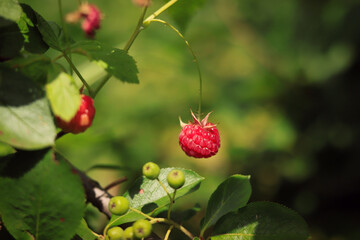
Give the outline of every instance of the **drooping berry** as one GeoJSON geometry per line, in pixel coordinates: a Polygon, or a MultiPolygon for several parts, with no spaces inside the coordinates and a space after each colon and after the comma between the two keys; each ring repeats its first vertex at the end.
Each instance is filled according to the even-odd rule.
{"type": "Polygon", "coordinates": [[[141,220],[137,220],[133,225],[133,232],[136,238],[140,238],[139,239],[147,237],[151,234],[152,229],[152,225],[151,224],[148,220],[140,219],[141,220]]]}
{"type": "Polygon", "coordinates": [[[83,2],[76,11],[69,13],[66,15],[65,20],[69,23],[76,23],[83,19],[81,26],[86,35],[91,38],[95,36],[95,30],[99,29],[100,28],[100,24],[103,17],[102,13],[96,5],[87,3],[88,2],[83,2]]]}
{"type": "Polygon", "coordinates": [[[189,156],[197,158],[207,158],[212,156],[216,154],[220,146],[220,138],[219,133],[217,127],[213,124],[207,122],[210,114],[209,112],[203,120],[198,120],[192,112],[194,122],[190,122],[187,124],[183,123],[180,119],[180,124],[182,128],[181,132],[179,136],[179,143],[183,151],[189,156]]]}
{"type": "Polygon", "coordinates": [[[123,240],[133,240],[134,238],[134,231],[132,226],[128,227],[124,230],[124,233],[122,237],[123,240]]]}
{"type": "Polygon", "coordinates": [[[110,228],[107,232],[107,236],[109,239],[110,240],[122,240],[123,234],[124,234],[124,230],[120,227],[114,227],[110,228]]]}
{"type": "Polygon", "coordinates": [[[60,117],[56,117],[57,122],[57,126],[63,130],[65,132],[76,134],[83,132],[92,125],[92,123],[95,113],[94,102],[92,98],[88,96],[82,94],[81,97],[81,102],[79,110],[77,112],[73,118],[68,122],[64,121],[60,117]]]}
{"type": "Polygon", "coordinates": [[[121,196],[116,196],[110,199],[108,207],[109,207],[109,211],[114,214],[118,215],[122,215],[126,213],[128,211],[129,207],[129,203],[127,199],[125,197],[121,196]]]}
{"type": "Polygon", "coordinates": [[[153,180],[157,178],[158,177],[160,173],[160,169],[158,165],[152,162],[147,162],[143,167],[142,171],[144,176],[148,178],[149,179],[153,180]]]}
{"type": "Polygon", "coordinates": [[[180,188],[184,185],[185,181],[185,177],[182,171],[180,170],[171,170],[167,176],[167,181],[170,187],[174,189],[176,189],[180,188]]]}

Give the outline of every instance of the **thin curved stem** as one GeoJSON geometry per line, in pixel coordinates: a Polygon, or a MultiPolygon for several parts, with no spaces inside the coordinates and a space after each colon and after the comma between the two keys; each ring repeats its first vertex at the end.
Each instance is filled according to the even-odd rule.
{"type": "Polygon", "coordinates": [[[64,57],[74,71],[77,75],[81,81],[85,86],[88,89],[90,96],[93,96],[93,93],[91,88],[84,78],[83,78],[81,74],[76,67],[72,62],[70,58],[67,56],[65,52],[63,52],[64,57]]]}
{"type": "Polygon", "coordinates": [[[171,202],[172,200],[172,198],[170,194],[163,183],[161,182],[159,178],[156,178],[156,179],[165,191],[169,198],[171,202]]]}
{"type": "Polygon", "coordinates": [[[152,14],[143,22],[149,22],[154,19],[167,9],[179,0],[171,0],[165,4],[152,14]]]}
{"type": "Polygon", "coordinates": [[[181,231],[187,236],[191,239],[195,238],[194,237],[194,236],[191,232],[181,225],[169,219],[163,218],[155,218],[151,220],[150,221],[151,224],[160,223],[165,223],[169,225],[173,225],[173,226],[181,231]]]}
{"type": "Polygon", "coordinates": [[[169,237],[172,230],[174,226],[172,224],[167,231],[165,236],[164,239],[164,240],[168,240],[169,237]]]}
{"type": "Polygon", "coordinates": [[[138,210],[131,207],[129,209],[132,211],[137,213],[145,217],[146,218],[150,219],[148,220],[152,220],[156,219],[138,210]]]}
{"type": "Polygon", "coordinates": [[[179,30],[178,30],[173,26],[167,22],[163,20],[159,19],[153,19],[149,21],[152,22],[156,22],[164,24],[171,28],[171,29],[177,33],[179,37],[181,37],[184,41],[187,47],[191,53],[193,57],[193,61],[195,62],[197,68],[199,79],[199,100],[198,115],[199,119],[201,118],[202,106],[202,76],[199,63],[197,58],[194,52],[189,43],[185,38],[180,32],[179,30]]]}
{"type": "Polygon", "coordinates": [[[170,219],[170,218],[172,207],[173,206],[176,194],[176,190],[175,188],[173,195],[174,196],[170,199],[170,203],[168,211],[167,218],[170,219]]]}

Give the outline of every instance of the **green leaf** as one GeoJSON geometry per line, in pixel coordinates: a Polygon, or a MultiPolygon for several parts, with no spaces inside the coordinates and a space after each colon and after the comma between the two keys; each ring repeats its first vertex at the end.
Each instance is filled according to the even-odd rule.
{"type": "MultiPolygon", "coordinates": [[[[185,31],[186,28],[191,19],[200,8],[204,5],[205,1],[206,0],[183,0],[177,2],[167,10],[176,23],[179,27],[181,31],[185,31]]],[[[168,0],[163,0],[163,2],[168,2],[168,0]]]]}
{"type": "Polygon", "coordinates": [[[37,22],[36,14],[34,10],[28,5],[24,4],[21,4],[21,7],[23,10],[21,17],[17,23],[25,40],[25,45],[24,43],[25,50],[32,53],[36,53],[40,54],[45,52],[48,50],[49,46],[42,40],[42,36],[40,32],[36,26],[37,22]]]}
{"type": "Polygon", "coordinates": [[[79,91],[74,82],[73,78],[69,75],[63,72],[58,75],[58,76],[55,80],[50,83],[46,85],[46,92],[51,105],[51,107],[55,115],[58,116],[65,121],[69,121],[73,118],[80,107],[81,101],[81,97],[79,91]]]}
{"type": "Polygon", "coordinates": [[[47,80],[48,71],[53,63],[52,63],[50,58],[44,55],[31,54],[21,57],[12,59],[12,60],[6,62],[7,66],[14,68],[20,71],[21,71],[22,74],[31,79],[35,82],[43,86],[44,85],[46,84],[47,80]]]}
{"type": "Polygon", "coordinates": [[[80,224],[76,230],[76,235],[77,235],[83,240],[93,240],[97,239],[97,237],[89,228],[85,220],[86,219],[82,219],[80,224]]]}
{"type": "Polygon", "coordinates": [[[211,240],[291,240],[307,240],[309,235],[307,225],[302,217],[292,210],[277,203],[265,202],[257,202],[246,205],[248,206],[242,208],[236,213],[231,213],[221,218],[214,228],[211,240]]]}
{"type": "Polygon", "coordinates": [[[24,39],[21,33],[19,28],[16,23],[2,18],[0,16],[0,61],[3,60],[7,60],[19,55],[20,51],[23,46],[24,42],[24,39]]]}
{"type": "Polygon", "coordinates": [[[30,171],[20,178],[0,178],[0,193],[1,197],[0,202],[0,211],[4,224],[13,237],[17,239],[26,239],[32,236],[30,239],[43,240],[64,240],[69,239],[74,236],[77,228],[82,218],[85,208],[85,196],[80,177],[72,171],[71,167],[67,163],[60,155],[56,155],[50,150],[39,163],[30,171]]]}
{"type": "Polygon", "coordinates": [[[74,44],[71,48],[73,52],[78,53],[84,53],[92,60],[109,73],[120,80],[124,82],[133,83],[139,83],[138,76],[137,78],[138,71],[135,60],[125,51],[120,49],[108,47],[103,45],[98,42],[94,41],[85,41],[74,44]]]}
{"type": "Polygon", "coordinates": [[[245,176],[237,174],[232,176],[231,176],[221,183],[211,196],[209,200],[204,219],[201,232],[203,233],[205,230],[215,224],[220,218],[226,214],[246,205],[250,197],[251,193],[250,176],[245,176]]]}
{"type": "MultiPolygon", "coordinates": [[[[169,198],[166,193],[157,180],[150,180],[144,177],[140,177],[134,184],[124,195],[129,201],[131,207],[141,211],[145,213],[150,214],[160,208],[167,206],[170,202],[169,198]]],[[[184,169],[179,169],[184,172],[185,178],[185,183],[183,187],[177,190],[176,195],[176,199],[180,197],[188,194],[198,189],[203,178],[193,171],[184,169]]],[[[138,219],[145,218],[137,213],[130,211],[122,216],[113,215],[110,221],[112,226],[134,221],[138,219]]],[[[161,169],[159,177],[160,181],[164,184],[169,193],[172,194],[174,190],[168,185],[166,179],[169,172],[176,168],[164,168],[166,169],[161,169]]]]}
{"type": "MultiPolygon", "coordinates": [[[[64,34],[62,30],[56,23],[49,21],[49,22],[44,19],[41,15],[34,11],[36,18],[36,25],[42,36],[43,41],[49,46],[56,50],[61,51],[66,45],[66,40],[64,34]]],[[[68,37],[69,44],[74,42],[72,39],[68,37]]]]}
{"type": "Polygon", "coordinates": [[[15,22],[19,20],[22,11],[17,0],[1,0],[0,3],[0,17],[2,17],[4,18],[15,22]]]}
{"type": "Polygon", "coordinates": [[[44,91],[29,79],[20,73],[8,68],[0,66],[0,140],[20,149],[39,149],[53,145],[56,134],[56,129],[54,125],[53,118],[44,91]]]}

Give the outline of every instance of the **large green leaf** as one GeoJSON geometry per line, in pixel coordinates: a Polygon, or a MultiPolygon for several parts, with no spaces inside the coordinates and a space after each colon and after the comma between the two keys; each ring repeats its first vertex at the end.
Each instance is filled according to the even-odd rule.
{"type": "MultiPolygon", "coordinates": [[[[155,180],[150,180],[144,177],[140,177],[134,184],[124,195],[129,201],[131,207],[144,212],[145,213],[150,214],[160,208],[167,206],[170,202],[169,198],[164,190],[159,183],[155,180]]],[[[176,195],[176,199],[197,190],[201,182],[204,178],[200,176],[192,170],[181,169],[185,176],[185,183],[183,187],[177,190],[176,195]]],[[[122,216],[113,215],[110,221],[112,225],[117,225],[128,222],[131,222],[144,217],[132,211],[130,211],[122,216]]],[[[166,169],[161,169],[159,177],[160,181],[164,184],[167,190],[172,194],[173,190],[167,183],[166,177],[170,171],[175,168],[164,168],[166,169]]]]}
{"type": "Polygon", "coordinates": [[[0,17],[10,20],[14,22],[18,21],[21,15],[22,10],[21,9],[17,0],[1,0],[0,3],[0,17]]]}
{"type": "Polygon", "coordinates": [[[85,196],[80,177],[72,171],[71,167],[67,163],[62,157],[49,151],[39,163],[30,171],[20,178],[0,178],[0,193],[1,197],[0,202],[0,213],[3,221],[8,231],[17,239],[56,240],[67,240],[74,236],[77,228],[82,218],[85,208],[85,196]]]}
{"type": "Polygon", "coordinates": [[[26,51],[33,53],[39,53],[39,54],[43,53],[47,51],[49,47],[42,39],[42,36],[40,32],[36,26],[37,22],[37,19],[35,11],[28,5],[24,4],[21,4],[21,8],[23,9],[23,12],[18,22],[17,22],[21,32],[25,40],[25,42],[24,46],[26,51]]]}
{"type": "Polygon", "coordinates": [[[80,107],[81,99],[79,91],[74,82],[73,78],[69,75],[63,72],[58,75],[58,77],[50,83],[46,85],[46,92],[51,105],[53,111],[55,115],[66,121],[70,121],[74,116],[80,107]]]}
{"type": "Polygon", "coordinates": [[[76,230],[76,235],[83,240],[93,240],[97,239],[97,237],[89,228],[85,220],[83,219],[82,219],[80,224],[76,230]]]}
{"type": "Polygon", "coordinates": [[[120,49],[105,46],[95,41],[85,41],[74,44],[71,48],[73,52],[85,54],[92,60],[109,73],[120,80],[124,82],[133,83],[139,83],[138,76],[137,78],[138,71],[135,60],[125,51],[120,49]]]}
{"type": "MultiPolygon", "coordinates": [[[[191,19],[200,8],[204,5],[205,1],[206,0],[181,0],[177,2],[167,10],[176,23],[179,27],[181,31],[185,31],[186,28],[188,24],[191,19]]],[[[164,2],[168,2],[168,0],[161,0],[164,2]]]]}
{"type": "Polygon", "coordinates": [[[54,125],[53,118],[44,91],[29,79],[20,73],[8,68],[0,67],[0,140],[20,149],[39,149],[53,145],[56,134],[56,129],[54,125]]]}
{"type": "Polygon", "coordinates": [[[23,37],[17,24],[16,23],[9,20],[4,19],[0,17],[0,61],[10,59],[18,55],[19,55],[20,51],[23,46],[24,42],[24,37],[23,37]]]}
{"type": "Polygon", "coordinates": [[[221,183],[211,196],[208,203],[204,220],[202,226],[202,233],[208,228],[215,224],[221,217],[228,213],[236,210],[246,205],[250,197],[251,193],[250,176],[245,176],[238,174],[231,176],[221,183]]]}
{"type": "Polygon", "coordinates": [[[307,224],[302,217],[292,210],[279,204],[268,202],[256,202],[247,205],[246,207],[242,208],[236,213],[230,213],[219,220],[214,229],[211,240],[306,240],[309,236],[307,224]]]}
{"type": "Polygon", "coordinates": [[[44,55],[34,54],[28,54],[22,57],[16,58],[6,62],[7,66],[19,70],[22,74],[31,79],[42,86],[46,84],[47,80],[48,72],[50,68],[54,63],[52,63],[50,58],[44,55]]]}

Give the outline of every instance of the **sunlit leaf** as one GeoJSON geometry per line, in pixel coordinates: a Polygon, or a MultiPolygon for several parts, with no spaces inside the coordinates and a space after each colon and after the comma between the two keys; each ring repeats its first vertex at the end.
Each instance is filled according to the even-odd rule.
{"type": "MultiPolygon", "coordinates": [[[[164,190],[159,183],[155,180],[150,180],[144,177],[140,177],[134,184],[124,195],[129,201],[131,207],[144,212],[145,213],[150,214],[154,211],[163,207],[167,206],[170,202],[169,198],[164,190]]],[[[194,191],[199,188],[201,182],[204,178],[200,176],[193,171],[184,169],[179,169],[183,171],[186,180],[184,186],[177,190],[176,195],[176,199],[180,197],[188,194],[194,191]]],[[[117,225],[128,222],[134,221],[144,217],[132,211],[130,211],[125,214],[126,215],[120,216],[113,215],[110,221],[112,225],[117,225]]],[[[164,184],[169,193],[172,194],[174,190],[167,184],[166,178],[169,172],[176,168],[164,168],[166,169],[161,169],[159,177],[160,181],[164,184]]]]}
{"type": "Polygon", "coordinates": [[[52,110],[56,116],[58,116],[65,121],[70,121],[74,116],[78,110],[81,103],[81,99],[79,91],[74,82],[73,78],[69,75],[63,72],[58,75],[58,77],[50,83],[46,85],[46,92],[50,102],[52,110]]]}
{"type": "Polygon", "coordinates": [[[54,125],[53,118],[49,106],[48,101],[43,90],[30,79],[18,72],[16,72],[9,68],[1,67],[0,68],[0,140],[20,149],[39,149],[53,145],[56,134],[56,129],[54,125]]]}

